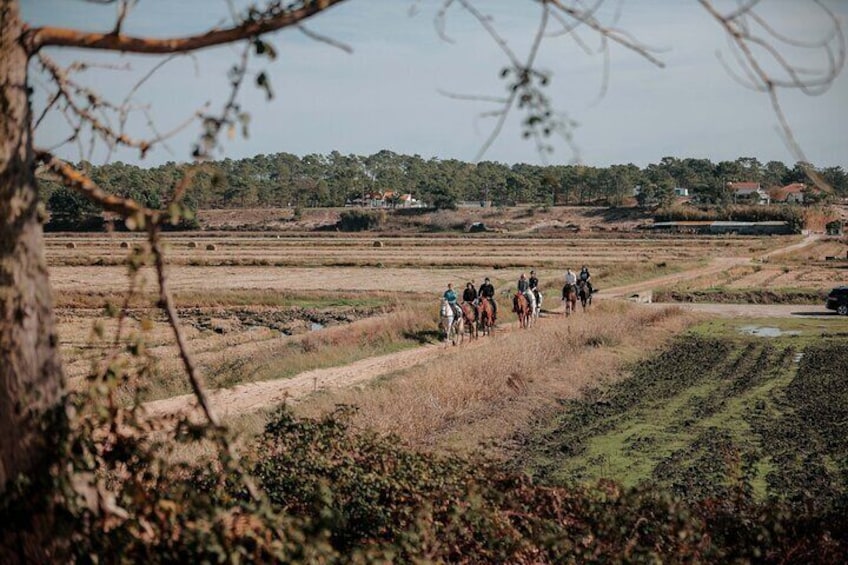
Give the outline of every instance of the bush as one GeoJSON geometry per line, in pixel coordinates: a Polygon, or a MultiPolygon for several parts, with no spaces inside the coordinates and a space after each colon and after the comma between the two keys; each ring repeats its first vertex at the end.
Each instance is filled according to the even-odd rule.
{"type": "MultiPolygon", "coordinates": [[[[790,554],[805,562],[834,562],[848,550],[848,525],[842,512],[816,514],[775,501],[758,504],[751,500],[748,484],[729,485],[727,498],[687,502],[659,488],[623,489],[608,481],[592,487],[553,487],[534,484],[529,478],[475,461],[416,452],[402,446],[397,439],[354,433],[348,427],[345,408],[319,420],[296,419],[284,408],[272,417],[244,463],[266,492],[257,502],[249,496],[240,466],[227,457],[186,466],[168,462],[151,438],[153,428],[139,423],[133,410],[114,415],[123,424],[113,430],[104,425],[113,413],[103,410],[82,423],[57,450],[60,456],[43,482],[19,482],[0,497],[0,563],[24,561],[23,543],[36,527],[49,528],[40,538],[56,545],[43,549],[53,562],[321,562],[325,563],[376,562],[552,563],[573,562],[685,562],[778,561],[790,554]]],[[[183,422],[178,428],[198,437],[212,433],[183,422]]],[[[844,498],[835,502],[833,508],[844,508],[844,498]]]]}
{"type": "Polygon", "coordinates": [[[345,210],[340,214],[340,218],[336,226],[339,230],[347,232],[361,231],[378,229],[385,225],[387,216],[385,211],[381,210],[377,211],[349,210],[345,210]]]}

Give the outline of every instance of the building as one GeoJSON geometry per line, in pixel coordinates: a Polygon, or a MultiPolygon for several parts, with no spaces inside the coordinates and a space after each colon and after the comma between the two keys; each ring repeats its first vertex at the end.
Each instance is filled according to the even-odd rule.
{"type": "Polygon", "coordinates": [[[741,221],[671,221],[669,222],[656,222],[650,228],[654,230],[678,233],[709,234],[719,235],[724,234],[766,235],[789,234],[793,233],[790,225],[784,221],[745,222],[741,221]]]}
{"type": "Polygon", "coordinates": [[[776,187],[769,192],[773,202],[788,203],[795,203],[800,204],[804,203],[805,195],[817,192],[815,188],[808,188],[804,183],[793,183],[782,187],[776,187]]]}
{"type": "Polygon", "coordinates": [[[363,200],[359,198],[350,201],[350,205],[357,205],[375,208],[418,208],[425,207],[424,203],[414,198],[411,193],[406,193],[402,194],[392,191],[377,192],[366,194],[363,200]]]}
{"type": "Polygon", "coordinates": [[[739,203],[746,202],[755,204],[766,205],[770,203],[771,199],[768,193],[762,189],[760,183],[752,182],[729,182],[727,185],[732,194],[735,203],[739,203]]]}

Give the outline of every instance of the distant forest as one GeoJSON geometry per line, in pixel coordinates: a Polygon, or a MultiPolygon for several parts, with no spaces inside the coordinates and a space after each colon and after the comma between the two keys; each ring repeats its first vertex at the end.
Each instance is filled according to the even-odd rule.
{"type": "MultiPolygon", "coordinates": [[[[641,168],[633,164],[609,166],[605,168],[575,165],[552,165],[506,164],[488,161],[473,164],[453,159],[425,159],[417,155],[407,156],[384,150],[369,156],[343,155],[335,151],[328,155],[312,154],[300,157],[286,152],[236,160],[226,159],[205,163],[194,176],[185,202],[192,209],[261,207],[338,207],[373,193],[391,191],[398,195],[408,193],[435,208],[450,208],[460,201],[488,201],[495,205],[535,204],[540,205],[623,205],[634,193],[634,186],[643,187],[638,204],[653,206],[668,204],[676,187],[686,188],[700,203],[722,205],[732,201],[727,182],[759,182],[765,188],[809,181],[802,162],[790,167],[776,160],[764,163],[749,157],[715,163],[707,159],[665,157],[658,163],[641,168]]],[[[83,162],[79,164],[105,190],[155,208],[161,207],[163,195],[181,179],[188,165],[171,162],[149,169],[119,162],[96,167],[83,162]]],[[[43,177],[40,184],[43,197],[53,218],[74,224],[99,215],[99,211],[76,194],[43,177]]],[[[834,196],[848,197],[848,173],[841,167],[818,168],[810,165],[834,190],[834,196]]]]}

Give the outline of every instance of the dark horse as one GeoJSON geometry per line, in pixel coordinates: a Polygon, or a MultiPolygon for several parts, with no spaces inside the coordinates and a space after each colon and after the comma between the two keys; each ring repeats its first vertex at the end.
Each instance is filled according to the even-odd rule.
{"type": "Polygon", "coordinates": [[[478,314],[478,328],[484,336],[490,334],[491,328],[494,324],[494,311],[492,303],[485,297],[479,299],[478,314]]]}
{"type": "Polygon", "coordinates": [[[529,328],[530,318],[532,314],[530,305],[525,295],[521,292],[517,292],[514,296],[513,301],[513,310],[518,316],[520,327],[525,328],[529,328]]]}
{"type": "Polygon", "coordinates": [[[587,305],[591,305],[592,301],[592,291],[587,283],[583,280],[579,280],[577,284],[577,291],[583,310],[586,310],[587,305]]]}
{"type": "Polygon", "coordinates": [[[462,315],[465,325],[468,329],[470,337],[477,338],[478,336],[477,319],[476,321],[477,313],[475,307],[471,304],[465,302],[461,304],[462,315]]]}
{"type": "Polygon", "coordinates": [[[565,304],[565,315],[568,316],[576,310],[577,294],[575,285],[566,283],[562,290],[562,299],[565,304]]]}

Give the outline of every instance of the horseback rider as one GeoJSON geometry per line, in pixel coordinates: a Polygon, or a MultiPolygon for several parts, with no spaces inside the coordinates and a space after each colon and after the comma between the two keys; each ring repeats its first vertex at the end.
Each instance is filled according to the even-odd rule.
{"type": "Polygon", "coordinates": [[[469,303],[474,303],[477,299],[478,293],[473,284],[473,281],[469,281],[466,286],[465,290],[463,292],[463,301],[469,303]]]}
{"type": "Polygon", "coordinates": [[[452,283],[448,283],[447,288],[443,295],[443,297],[447,302],[451,308],[454,313],[454,317],[457,318],[461,316],[461,310],[457,302],[457,295],[453,288],[452,283]]]}
{"type": "Polygon", "coordinates": [[[591,275],[586,265],[583,265],[578,277],[579,280],[586,284],[590,294],[594,291],[591,283],[591,275]]]}
{"type": "Polygon", "coordinates": [[[570,268],[568,268],[565,275],[565,285],[567,286],[569,285],[573,287],[576,285],[577,280],[576,276],[570,268]]]}
{"type": "Polygon", "coordinates": [[[531,270],[530,273],[529,284],[529,288],[533,293],[535,297],[535,301],[538,306],[540,303],[540,296],[538,287],[539,281],[534,270],[531,270]]]}
{"type": "Polygon", "coordinates": [[[528,304],[532,306],[533,302],[533,296],[530,292],[531,288],[530,283],[523,272],[518,281],[517,288],[520,293],[524,295],[527,300],[528,304]]]}
{"type": "Polygon", "coordinates": [[[463,301],[471,306],[474,312],[475,322],[477,321],[478,317],[478,311],[477,304],[478,292],[474,286],[473,281],[469,281],[467,284],[462,297],[463,301]]]}
{"type": "Polygon", "coordinates": [[[488,277],[484,278],[484,282],[479,289],[479,296],[483,298],[487,298],[492,305],[494,322],[497,317],[497,305],[495,301],[495,290],[488,277]]]}

